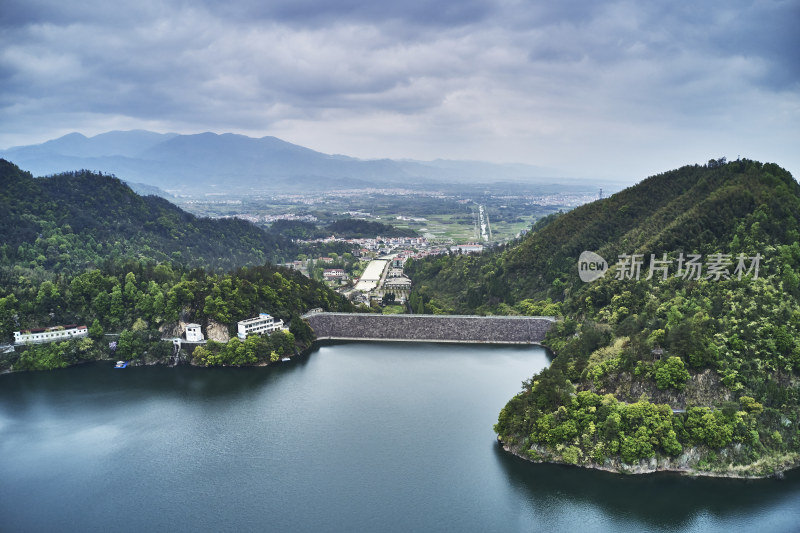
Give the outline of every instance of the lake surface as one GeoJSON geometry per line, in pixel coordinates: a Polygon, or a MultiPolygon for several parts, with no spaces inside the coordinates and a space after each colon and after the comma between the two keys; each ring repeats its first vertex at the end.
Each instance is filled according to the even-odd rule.
{"type": "Polygon", "coordinates": [[[793,471],[785,479],[751,481],[685,478],[675,475],[623,476],[556,465],[536,465],[508,455],[496,444],[492,425],[505,402],[519,390],[521,382],[549,363],[542,348],[394,343],[326,344],[302,359],[267,368],[215,369],[150,367],[115,370],[107,362],[56,371],[0,375],[0,531],[688,531],[797,531],[800,527],[800,477],[793,471]]]}

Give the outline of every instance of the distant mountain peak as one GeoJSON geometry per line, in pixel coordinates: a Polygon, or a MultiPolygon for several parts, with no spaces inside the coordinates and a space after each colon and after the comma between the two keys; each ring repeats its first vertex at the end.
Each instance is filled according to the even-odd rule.
{"type": "Polygon", "coordinates": [[[77,140],[85,140],[89,138],[78,132],[71,132],[55,140],[46,142],[54,142],[70,140],[76,139],[77,140]]]}
{"type": "Polygon", "coordinates": [[[239,134],[206,132],[193,134],[157,133],[145,130],[115,131],[88,137],[76,132],[38,145],[23,146],[1,151],[0,155],[37,175],[49,175],[70,170],[85,169],[114,174],[122,179],[172,190],[181,190],[191,193],[211,184],[242,192],[255,190],[292,191],[324,190],[359,187],[390,187],[437,183],[486,183],[543,177],[543,169],[529,165],[441,160],[429,162],[385,159],[360,159],[342,155],[330,155],[271,136],[255,138],[239,134]]]}

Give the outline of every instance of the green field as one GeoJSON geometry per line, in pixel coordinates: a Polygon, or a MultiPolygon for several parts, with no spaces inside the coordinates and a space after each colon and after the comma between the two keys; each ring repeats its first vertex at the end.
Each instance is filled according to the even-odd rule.
{"type": "Polygon", "coordinates": [[[484,205],[488,214],[492,235],[492,242],[503,242],[516,237],[520,230],[529,228],[535,220],[552,212],[555,208],[530,205],[524,197],[502,199],[483,197],[479,200],[459,199],[455,196],[440,198],[427,196],[366,194],[362,196],[312,195],[304,200],[294,200],[262,196],[250,198],[217,198],[187,203],[183,206],[196,214],[204,216],[227,216],[241,214],[259,217],[289,213],[315,216],[320,226],[328,224],[352,211],[368,213],[367,219],[414,230],[435,244],[446,245],[481,241],[476,225],[478,205],[484,205]],[[426,219],[423,221],[409,221],[408,217],[426,219]]]}
{"type": "MultiPolygon", "coordinates": [[[[416,222],[398,221],[394,220],[395,216],[390,215],[386,216],[386,222],[399,227],[413,229],[432,241],[436,242],[461,244],[469,242],[480,242],[480,237],[472,220],[472,216],[468,214],[433,214],[426,217],[427,222],[416,222]]],[[[526,216],[521,216],[522,222],[493,222],[490,211],[490,222],[493,242],[501,242],[514,238],[521,230],[529,228],[538,217],[533,214],[526,216]]]]}

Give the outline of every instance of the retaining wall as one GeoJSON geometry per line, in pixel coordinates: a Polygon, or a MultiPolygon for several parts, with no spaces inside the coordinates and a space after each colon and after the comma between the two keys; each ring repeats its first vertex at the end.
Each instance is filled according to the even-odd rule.
{"type": "Polygon", "coordinates": [[[319,339],[362,340],[379,340],[433,342],[520,344],[530,344],[543,342],[546,333],[555,321],[555,317],[483,316],[351,314],[346,313],[315,313],[304,316],[319,339]]]}

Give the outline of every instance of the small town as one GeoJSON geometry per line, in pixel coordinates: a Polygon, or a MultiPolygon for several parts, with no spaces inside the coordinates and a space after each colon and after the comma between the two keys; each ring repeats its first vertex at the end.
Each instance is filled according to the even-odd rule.
{"type": "Polygon", "coordinates": [[[299,241],[305,244],[315,244],[337,242],[347,243],[353,247],[352,254],[346,253],[340,256],[336,254],[315,258],[299,259],[282,265],[300,272],[313,279],[319,279],[354,303],[367,305],[380,304],[405,305],[411,292],[412,282],[410,278],[404,274],[404,266],[407,260],[412,259],[416,260],[450,253],[463,254],[482,253],[485,248],[483,244],[471,243],[448,246],[433,246],[423,237],[393,237],[357,238],[347,239],[331,236],[324,238],[311,240],[299,241]]]}

